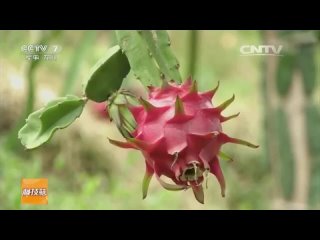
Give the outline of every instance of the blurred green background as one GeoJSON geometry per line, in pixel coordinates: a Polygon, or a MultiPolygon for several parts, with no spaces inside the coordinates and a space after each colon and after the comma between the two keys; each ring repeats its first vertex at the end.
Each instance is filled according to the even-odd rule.
{"type": "MultiPolygon", "coordinates": [[[[173,50],[180,63],[182,78],[186,78],[194,71],[193,78],[197,80],[201,91],[210,90],[220,81],[220,87],[214,99],[214,104],[221,103],[235,94],[236,100],[225,112],[225,116],[240,112],[240,116],[223,124],[224,131],[231,136],[244,139],[261,145],[257,150],[231,144],[223,147],[224,151],[236,159],[231,163],[221,160],[227,186],[226,197],[221,198],[219,185],[214,176],[209,177],[209,187],[205,192],[205,204],[201,205],[194,199],[192,191],[172,192],[162,189],[156,180],[152,179],[147,199],[142,200],[141,185],[145,167],[142,155],[138,151],[120,149],[108,143],[107,138],[122,139],[115,126],[97,112],[92,102],[87,105],[81,118],[68,128],[57,132],[50,142],[35,150],[25,151],[17,139],[17,132],[23,123],[28,111],[38,109],[53,98],[70,93],[82,96],[82,83],[86,80],[91,68],[116,41],[112,31],[0,31],[0,209],[312,209],[320,207],[320,148],[319,139],[320,105],[319,72],[320,66],[319,33],[315,31],[185,31],[169,31],[173,50]],[[22,178],[49,178],[49,204],[42,206],[20,205],[20,183],[22,178]],[[20,50],[23,45],[36,43],[41,41],[50,46],[57,45],[61,47],[56,60],[41,61],[36,64],[26,58],[26,54],[20,50]],[[242,56],[239,50],[242,45],[265,45],[268,44],[283,44],[282,56],[242,56]]],[[[130,73],[123,86],[143,95],[143,86],[130,73]]]]}

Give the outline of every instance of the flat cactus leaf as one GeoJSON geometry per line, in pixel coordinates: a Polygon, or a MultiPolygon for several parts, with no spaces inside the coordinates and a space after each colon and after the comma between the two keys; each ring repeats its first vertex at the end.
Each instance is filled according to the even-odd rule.
{"type": "Polygon", "coordinates": [[[28,149],[32,149],[37,147],[41,145],[50,140],[56,130],[66,128],[78,118],[81,114],[84,106],[86,102],[84,99],[73,96],[69,96],[57,99],[50,102],[43,108],[29,115],[25,125],[19,130],[18,136],[24,146],[28,149]]]}
{"type": "Polygon", "coordinates": [[[124,78],[126,77],[130,70],[130,66],[127,58],[122,52],[119,46],[117,45],[108,50],[106,54],[94,67],[91,75],[85,87],[85,93],[88,98],[96,102],[104,102],[109,98],[111,94],[117,91],[121,86],[124,78]]]}
{"type": "Polygon", "coordinates": [[[174,80],[179,83],[181,83],[181,77],[179,71],[179,64],[170,47],[170,40],[168,35],[165,30],[150,31],[145,30],[140,33],[146,42],[151,52],[153,57],[156,61],[161,71],[164,75],[164,78],[168,80],[174,80]]]}
{"type": "Polygon", "coordinates": [[[123,52],[127,57],[129,61],[132,70],[137,77],[142,83],[146,87],[150,85],[157,86],[161,86],[161,73],[149,52],[149,50],[143,39],[138,31],[134,30],[117,30],[116,34],[118,42],[123,52]]]}

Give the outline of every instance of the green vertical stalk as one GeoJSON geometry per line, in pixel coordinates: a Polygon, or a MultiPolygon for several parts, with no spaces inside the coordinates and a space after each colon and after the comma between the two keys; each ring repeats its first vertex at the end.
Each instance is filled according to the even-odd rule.
{"type": "Polygon", "coordinates": [[[189,56],[188,71],[188,75],[194,76],[196,69],[197,58],[198,52],[198,41],[199,37],[198,30],[190,30],[189,33],[189,56]]]}
{"type": "MultiPolygon", "coordinates": [[[[268,134],[269,133],[274,131],[272,131],[268,129],[272,129],[272,125],[270,121],[272,114],[271,110],[272,108],[270,102],[268,98],[267,87],[267,59],[264,58],[262,61],[261,66],[260,66],[262,70],[261,84],[262,98],[264,103],[262,107],[263,107],[264,111],[263,110],[264,116],[264,123],[263,121],[265,131],[264,142],[265,147],[264,150],[264,155],[261,161],[262,163],[262,168],[266,171],[271,170],[271,166],[270,159],[272,155],[270,153],[270,149],[271,145],[270,140],[271,140],[268,134]]],[[[260,32],[260,36],[262,39],[264,45],[266,41],[266,37],[264,32],[260,32]]]]}

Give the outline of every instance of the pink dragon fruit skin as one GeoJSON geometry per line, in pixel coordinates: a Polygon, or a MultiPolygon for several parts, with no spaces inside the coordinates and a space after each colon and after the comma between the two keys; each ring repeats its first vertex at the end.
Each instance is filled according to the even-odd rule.
{"type": "Polygon", "coordinates": [[[222,196],[225,196],[225,180],[219,162],[219,154],[221,146],[226,143],[234,143],[246,145],[250,147],[257,148],[257,146],[242,140],[230,137],[223,133],[221,123],[239,115],[237,114],[227,117],[222,116],[221,112],[234,100],[234,96],[219,106],[214,107],[211,101],[220,84],[214,90],[206,92],[198,92],[196,82],[189,79],[180,85],[172,81],[162,87],[149,87],[149,95],[147,100],[140,98],[141,106],[130,106],[129,108],[137,123],[137,127],[132,134],[133,138],[128,138],[126,142],[122,142],[109,139],[111,143],[124,148],[131,148],[140,150],[145,158],[146,170],[142,185],[143,199],[147,196],[148,187],[153,174],[163,187],[168,190],[184,190],[191,187],[196,198],[200,203],[204,203],[203,182],[209,172],[215,175],[220,185],[222,196]],[[165,176],[171,179],[175,184],[170,184],[161,179],[161,176],[165,176]]]}
{"type": "Polygon", "coordinates": [[[95,116],[99,119],[105,119],[105,118],[109,119],[108,107],[105,102],[99,103],[95,102],[91,102],[90,105],[92,113],[93,111],[94,116],[95,116]]]}

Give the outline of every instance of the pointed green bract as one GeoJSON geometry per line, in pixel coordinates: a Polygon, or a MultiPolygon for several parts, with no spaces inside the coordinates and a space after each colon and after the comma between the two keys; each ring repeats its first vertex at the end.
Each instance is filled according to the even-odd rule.
{"type": "Polygon", "coordinates": [[[131,143],[139,149],[143,150],[147,150],[150,146],[147,142],[134,138],[128,138],[127,141],[131,143]]]}
{"type": "Polygon", "coordinates": [[[237,117],[240,115],[240,112],[236,113],[238,114],[234,114],[226,117],[222,116],[220,117],[220,121],[223,122],[224,122],[237,117]]]}
{"type": "Polygon", "coordinates": [[[86,85],[85,89],[85,93],[88,98],[96,102],[102,102],[108,100],[109,96],[120,88],[124,78],[126,77],[130,70],[129,62],[125,54],[123,54],[119,46],[117,45],[108,50],[106,54],[93,68],[92,73],[86,85]]]}
{"type": "Polygon", "coordinates": [[[146,100],[141,97],[140,96],[139,101],[146,111],[149,111],[155,108],[155,106],[154,106],[146,100]]]}
{"type": "Polygon", "coordinates": [[[197,93],[198,92],[198,88],[196,80],[193,80],[192,85],[190,91],[192,93],[197,93]]]}
{"type": "Polygon", "coordinates": [[[199,203],[204,204],[204,195],[203,186],[201,185],[197,186],[192,186],[192,189],[195,197],[199,203]]]}
{"type": "Polygon", "coordinates": [[[119,130],[123,137],[127,138],[131,138],[133,134],[131,134],[134,130],[136,126],[136,123],[128,107],[135,98],[131,93],[124,90],[120,90],[115,93],[109,98],[108,105],[108,111],[110,118],[110,120],[114,122],[119,130]]]}
{"type": "Polygon", "coordinates": [[[147,196],[148,190],[152,176],[153,176],[153,174],[146,172],[143,179],[142,186],[143,199],[145,199],[147,196]]]}
{"type": "Polygon", "coordinates": [[[19,130],[18,136],[24,146],[28,149],[32,149],[37,147],[48,141],[52,136],[56,130],[65,128],[71,124],[77,118],[81,115],[83,108],[85,104],[85,100],[74,96],[68,96],[66,97],[57,99],[50,102],[43,108],[29,115],[25,125],[19,130]]]}
{"type": "Polygon", "coordinates": [[[126,132],[130,133],[130,137],[131,135],[131,133],[135,130],[136,126],[136,122],[135,122],[134,118],[126,105],[118,105],[120,120],[122,124],[122,126],[126,131],[126,132]]]}
{"type": "Polygon", "coordinates": [[[108,138],[109,142],[110,143],[121,148],[135,148],[131,143],[127,142],[123,142],[116,140],[115,140],[108,138]]]}
{"type": "Polygon", "coordinates": [[[219,88],[220,84],[220,80],[219,82],[218,80],[217,85],[212,91],[212,97],[213,97],[219,88]]]}
{"type": "Polygon", "coordinates": [[[152,57],[149,53],[149,50],[143,39],[141,35],[138,31],[134,30],[117,30],[116,34],[118,42],[122,50],[127,57],[131,67],[134,73],[144,86],[148,86],[151,85],[156,86],[160,86],[162,81],[160,71],[157,66],[152,57]]]}
{"type": "Polygon", "coordinates": [[[131,133],[134,129],[135,127],[135,123],[133,119],[132,121],[132,117],[128,110],[125,106],[115,105],[117,104],[111,104],[113,105],[109,106],[108,110],[111,121],[113,121],[122,135],[123,137],[128,138],[132,137],[131,133]]]}
{"type": "Polygon", "coordinates": [[[235,99],[235,95],[233,93],[233,96],[229,99],[227,100],[217,107],[217,110],[218,108],[221,112],[222,111],[228,107],[234,100],[235,99]]]}
{"type": "Polygon", "coordinates": [[[235,138],[229,138],[231,139],[230,142],[238,144],[247,146],[253,148],[258,148],[259,146],[260,145],[255,145],[247,141],[235,138]]]}
{"type": "Polygon", "coordinates": [[[182,101],[179,97],[180,96],[177,96],[175,104],[175,115],[185,114],[184,113],[184,107],[182,101]]]}
{"type": "Polygon", "coordinates": [[[108,111],[110,118],[111,121],[115,123],[118,128],[121,126],[121,120],[119,115],[120,115],[119,109],[118,108],[116,104],[109,104],[108,107],[108,111]]]}
{"type": "Polygon", "coordinates": [[[233,158],[229,156],[225,153],[221,151],[220,150],[219,154],[218,154],[221,159],[232,162],[234,159],[233,158]]]}

